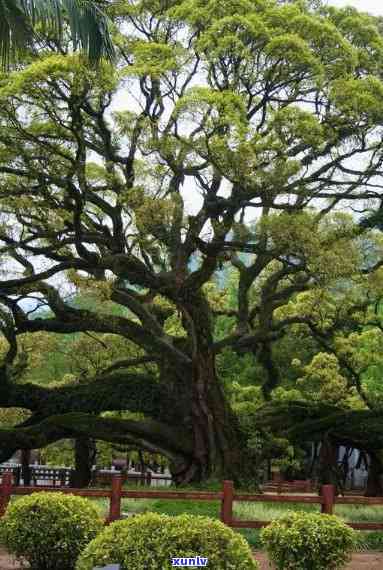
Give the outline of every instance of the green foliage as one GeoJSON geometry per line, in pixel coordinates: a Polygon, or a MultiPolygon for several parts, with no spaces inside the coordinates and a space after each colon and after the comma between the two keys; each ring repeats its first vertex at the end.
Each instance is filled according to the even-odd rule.
{"type": "Polygon", "coordinates": [[[383,87],[378,77],[368,77],[365,79],[342,79],[334,82],[333,87],[332,97],[338,108],[344,113],[358,121],[364,121],[373,122],[380,116],[383,110],[383,87]]]}
{"type": "Polygon", "coordinates": [[[273,522],[261,532],[262,543],[266,549],[271,560],[275,563],[278,570],[334,570],[342,568],[347,562],[356,543],[356,533],[334,515],[312,514],[291,512],[273,522]]]}
{"type": "Polygon", "coordinates": [[[358,545],[361,550],[377,551],[382,552],[383,550],[383,533],[378,531],[372,532],[360,532],[358,535],[358,545]]]}
{"type": "Polygon", "coordinates": [[[0,408],[0,425],[3,427],[10,427],[18,424],[26,420],[31,414],[25,409],[21,408],[0,408]]]}
{"type": "Polygon", "coordinates": [[[98,511],[89,500],[79,497],[57,493],[37,493],[22,498],[10,504],[1,522],[0,529],[1,540],[9,552],[19,558],[25,559],[29,563],[31,570],[73,570],[78,555],[102,528],[103,524],[98,511]]]}
{"type": "Polygon", "coordinates": [[[296,479],[301,478],[304,474],[303,467],[304,463],[305,455],[303,450],[295,446],[287,444],[283,456],[275,460],[274,464],[279,467],[279,469],[286,479],[296,479]]]}
{"type": "MultiPolygon", "coordinates": [[[[160,499],[122,499],[122,512],[133,514],[152,512],[174,516],[182,514],[203,515],[212,518],[220,518],[220,503],[215,501],[191,501],[160,499]]],[[[263,521],[276,519],[285,516],[287,511],[292,511],[308,513],[317,513],[320,505],[299,503],[234,502],[234,518],[241,520],[258,520],[263,521]]],[[[383,514],[380,509],[375,506],[349,505],[336,505],[335,514],[346,522],[374,522],[379,523],[383,522],[383,514]]],[[[383,551],[383,532],[376,532],[356,531],[357,541],[356,549],[383,551]]],[[[238,532],[244,535],[252,547],[261,550],[263,546],[260,540],[260,531],[253,529],[239,529],[238,532]]],[[[190,490],[198,491],[205,490],[220,491],[222,486],[221,482],[216,486],[204,484],[190,486],[190,490]]],[[[98,501],[107,517],[110,502],[104,499],[98,501]]]]}
{"type": "MultiPolygon", "coordinates": [[[[166,515],[174,517],[186,514],[194,516],[201,516],[208,517],[212,519],[220,519],[221,501],[176,500],[166,499],[142,499],[138,500],[132,499],[123,499],[123,511],[132,514],[154,513],[166,515]]],[[[182,490],[199,491],[222,491],[222,483],[220,482],[217,484],[201,485],[201,489],[197,485],[189,486],[183,486],[182,490]]],[[[107,505],[105,512],[107,516],[108,505],[107,505]]]]}
{"type": "Polygon", "coordinates": [[[131,42],[129,46],[134,57],[134,63],[127,66],[122,75],[139,75],[137,76],[149,75],[156,78],[169,71],[176,70],[181,67],[183,62],[181,58],[183,52],[180,46],[169,45],[165,43],[161,43],[141,41],[131,42]]]}
{"type": "Polygon", "coordinates": [[[46,465],[59,466],[74,466],[74,448],[73,441],[69,440],[60,440],[43,448],[40,453],[41,462],[46,465]]]}
{"type": "Polygon", "coordinates": [[[111,563],[120,564],[122,570],[133,568],[137,570],[164,570],[172,568],[171,563],[171,557],[186,557],[203,556],[209,559],[208,566],[218,570],[244,570],[248,568],[258,569],[258,564],[253,560],[251,551],[246,541],[233,531],[218,521],[199,516],[183,515],[177,517],[148,513],[123,521],[119,521],[112,524],[90,543],[79,558],[75,570],[92,570],[94,566],[101,566],[111,563]]]}
{"type": "Polygon", "coordinates": [[[313,358],[310,364],[303,368],[303,376],[297,380],[297,384],[301,387],[303,392],[307,399],[326,403],[343,404],[347,398],[348,394],[348,390],[347,379],[341,374],[339,363],[335,355],[319,352],[313,358]]]}

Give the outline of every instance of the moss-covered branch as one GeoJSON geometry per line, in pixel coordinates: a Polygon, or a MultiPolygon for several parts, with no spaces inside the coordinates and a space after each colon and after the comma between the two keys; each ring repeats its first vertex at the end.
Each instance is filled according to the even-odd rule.
{"type": "Polygon", "coordinates": [[[27,427],[19,427],[7,429],[0,429],[0,451],[4,448],[32,449],[41,448],[60,439],[85,436],[106,441],[122,443],[129,443],[149,451],[163,454],[173,461],[185,460],[192,452],[192,441],[191,434],[179,426],[175,430],[173,426],[149,419],[139,421],[105,418],[99,417],[89,414],[72,412],[65,414],[53,416],[27,427]]]}
{"type": "Polygon", "coordinates": [[[325,435],[335,443],[347,445],[364,450],[379,450],[383,448],[383,415],[381,410],[344,410],[330,406],[318,405],[312,405],[302,402],[291,402],[284,404],[266,406],[260,409],[254,424],[261,429],[269,429],[275,433],[283,435],[288,438],[299,442],[321,440],[325,435]]]}
{"type": "Polygon", "coordinates": [[[9,383],[2,391],[0,395],[0,407],[23,407],[43,417],[75,411],[98,414],[105,411],[124,410],[141,413],[154,417],[164,416],[165,410],[170,417],[180,417],[185,411],[183,406],[188,405],[177,396],[173,395],[155,377],[143,374],[133,374],[122,370],[100,376],[92,380],[53,387],[46,387],[31,383],[18,384],[9,383]]]}

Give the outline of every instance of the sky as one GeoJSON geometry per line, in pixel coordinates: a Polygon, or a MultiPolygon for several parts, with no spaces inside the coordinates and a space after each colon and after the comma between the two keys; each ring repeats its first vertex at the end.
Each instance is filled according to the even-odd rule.
{"type": "Polygon", "coordinates": [[[341,7],[349,5],[354,7],[361,11],[369,12],[375,15],[379,15],[383,16],[383,4],[382,0],[329,0],[329,4],[336,6],[341,7]]]}

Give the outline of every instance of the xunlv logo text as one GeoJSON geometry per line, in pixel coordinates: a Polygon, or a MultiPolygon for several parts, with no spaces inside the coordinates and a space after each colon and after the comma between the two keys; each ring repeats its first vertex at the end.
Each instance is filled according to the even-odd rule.
{"type": "Polygon", "coordinates": [[[203,567],[207,566],[208,562],[208,558],[201,557],[199,556],[195,556],[197,557],[189,558],[172,558],[172,566],[177,566],[198,567],[203,567]]]}

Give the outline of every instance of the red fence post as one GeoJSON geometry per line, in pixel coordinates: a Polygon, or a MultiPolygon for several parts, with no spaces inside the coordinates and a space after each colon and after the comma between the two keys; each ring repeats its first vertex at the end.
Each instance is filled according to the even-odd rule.
{"type": "Polygon", "coordinates": [[[232,526],[231,525],[233,518],[233,501],[234,489],[233,482],[225,480],[223,483],[223,496],[221,508],[221,521],[228,526],[232,526]]]}
{"type": "Polygon", "coordinates": [[[13,476],[12,472],[4,472],[2,475],[2,482],[0,488],[0,517],[3,516],[7,508],[12,492],[13,476]]]}
{"type": "Polygon", "coordinates": [[[335,501],[335,486],[331,484],[321,486],[321,495],[323,501],[321,507],[321,514],[333,514],[333,509],[335,501]]]}
{"type": "Polygon", "coordinates": [[[119,474],[114,474],[112,477],[111,493],[110,498],[110,506],[109,515],[107,521],[109,523],[119,519],[121,515],[121,502],[122,480],[122,476],[119,474]]]}

